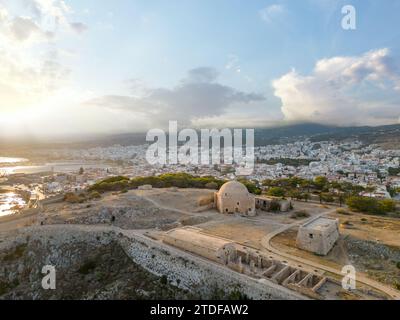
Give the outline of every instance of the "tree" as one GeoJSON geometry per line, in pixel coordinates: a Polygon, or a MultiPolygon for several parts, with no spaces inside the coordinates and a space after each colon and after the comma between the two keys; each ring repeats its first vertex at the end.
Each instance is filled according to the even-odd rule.
{"type": "Polygon", "coordinates": [[[334,202],[334,198],[332,194],[330,193],[321,193],[322,202],[323,201],[329,203],[330,203],[334,202]]]}
{"type": "Polygon", "coordinates": [[[305,201],[308,202],[310,198],[310,194],[308,193],[303,193],[303,195],[302,196],[305,201]]]}
{"type": "Polygon", "coordinates": [[[300,185],[302,188],[306,188],[307,189],[307,193],[310,193],[310,188],[312,185],[311,181],[304,179],[305,180],[301,180],[300,185]]]}
{"type": "Polygon", "coordinates": [[[357,211],[372,214],[376,214],[381,215],[387,213],[396,211],[396,202],[390,199],[379,200],[374,198],[368,197],[352,196],[347,199],[346,203],[352,211],[357,211]]]}
{"type": "Polygon", "coordinates": [[[298,200],[302,198],[302,194],[298,190],[294,189],[295,190],[291,190],[288,192],[288,196],[294,199],[298,200]]]}
{"type": "Polygon", "coordinates": [[[385,200],[380,200],[378,203],[379,208],[382,212],[389,213],[387,212],[392,212],[396,211],[396,203],[394,200],[388,199],[383,199],[385,200]]]}
{"type": "Polygon", "coordinates": [[[341,208],[343,204],[344,203],[345,197],[343,193],[341,192],[340,191],[338,197],[339,205],[341,208]]]}
{"type": "Polygon", "coordinates": [[[391,167],[388,170],[389,175],[391,176],[395,176],[400,174],[400,167],[395,168],[391,167]]]}
{"type": "Polygon", "coordinates": [[[273,180],[269,179],[267,179],[263,181],[262,184],[264,186],[268,187],[273,185],[273,180]]]}
{"type": "Polygon", "coordinates": [[[350,209],[354,211],[358,211],[366,213],[376,212],[378,209],[378,202],[376,199],[367,197],[356,196],[352,196],[347,199],[346,203],[350,209]]]}
{"type": "Polygon", "coordinates": [[[285,190],[283,188],[279,187],[273,187],[268,190],[268,195],[276,197],[284,197],[285,195],[285,190]]]}
{"type": "Polygon", "coordinates": [[[215,182],[210,182],[206,184],[205,187],[206,189],[210,189],[217,190],[218,188],[218,184],[215,182]]]}
{"type": "Polygon", "coordinates": [[[255,183],[251,181],[244,179],[237,180],[245,185],[249,192],[256,195],[260,195],[261,193],[261,189],[259,189],[255,183]]]}
{"type": "Polygon", "coordinates": [[[319,176],[315,178],[314,183],[315,187],[319,190],[323,190],[327,186],[328,182],[327,178],[322,176],[319,176]]]}

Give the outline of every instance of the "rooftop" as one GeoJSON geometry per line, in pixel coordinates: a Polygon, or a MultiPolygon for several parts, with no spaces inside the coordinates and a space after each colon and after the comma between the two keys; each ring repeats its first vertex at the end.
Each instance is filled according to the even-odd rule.
{"type": "Polygon", "coordinates": [[[320,217],[310,222],[303,225],[302,227],[315,230],[324,230],[329,228],[337,223],[337,220],[323,217],[320,217]]]}

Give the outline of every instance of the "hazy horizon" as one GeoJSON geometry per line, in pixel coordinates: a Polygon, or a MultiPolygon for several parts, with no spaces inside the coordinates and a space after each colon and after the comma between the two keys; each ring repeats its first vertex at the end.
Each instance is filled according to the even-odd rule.
{"type": "Polygon", "coordinates": [[[278,0],[256,1],[185,2],[179,1],[115,1],[108,3],[91,0],[0,0],[0,138],[5,139],[45,139],[145,132],[152,128],[167,128],[169,120],[176,120],[183,127],[203,128],[216,127],[261,128],[308,122],[337,126],[375,126],[400,123],[400,26],[398,18],[400,3],[394,0],[373,0],[352,2],[357,14],[357,30],[345,30],[341,27],[342,7],[348,3],[342,0],[322,1],[309,0],[299,1],[278,0]]]}

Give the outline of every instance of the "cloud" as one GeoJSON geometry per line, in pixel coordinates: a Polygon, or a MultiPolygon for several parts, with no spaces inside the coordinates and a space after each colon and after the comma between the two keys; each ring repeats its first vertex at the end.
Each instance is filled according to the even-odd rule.
{"type": "Polygon", "coordinates": [[[58,52],[62,51],[57,45],[57,37],[65,31],[72,29],[78,33],[84,31],[85,25],[79,22],[69,23],[69,17],[72,13],[72,9],[66,5],[64,1],[58,0],[1,0],[0,5],[0,110],[9,110],[35,104],[51,95],[65,83],[69,75],[70,71],[59,62],[58,52]]]}
{"type": "Polygon", "coordinates": [[[10,45],[15,41],[20,42],[36,40],[37,43],[53,40],[54,36],[63,32],[71,30],[77,33],[82,33],[88,29],[87,25],[78,21],[70,21],[73,11],[64,1],[60,0],[2,0],[0,3],[0,34],[10,45]]]}
{"type": "Polygon", "coordinates": [[[17,56],[11,56],[5,52],[0,52],[0,111],[13,110],[17,108],[32,104],[43,99],[60,88],[68,76],[69,70],[58,63],[56,59],[49,58],[44,60],[39,63],[28,65],[17,56]]]}
{"type": "Polygon", "coordinates": [[[274,22],[273,21],[274,19],[279,16],[285,12],[285,7],[282,5],[278,4],[274,4],[264,8],[259,11],[259,14],[262,19],[263,20],[268,23],[274,22]]]}
{"type": "Polygon", "coordinates": [[[241,72],[241,68],[240,64],[239,57],[233,54],[229,54],[231,55],[228,55],[228,61],[225,66],[226,71],[227,70],[231,70],[235,72],[240,73],[241,72]]]}
{"type": "Polygon", "coordinates": [[[293,121],[310,121],[322,123],[341,125],[361,125],[365,124],[374,125],[393,123],[397,121],[400,115],[400,72],[388,49],[381,49],[368,52],[361,56],[349,57],[335,57],[318,61],[312,73],[305,77],[293,70],[273,82],[273,86],[276,96],[282,100],[282,111],[286,120],[293,121]]]}
{"type": "Polygon", "coordinates": [[[81,34],[88,30],[88,26],[86,24],[78,22],[73,22],[75,23],[70,23],[70,26],[76,33],[81,34]]]}
{"type": "Polygon", "coordinates": [[[171,89],[165,88],[147,88],[144,95],[140,97],[134,96],[124,96],[110,95],[96,98],[86,102],[85,105],[100,107],[109,111],[122,111],[136,114],[142,119],[146,119],[148,126],[160,126],[165,127],[169,120],[177,120],[180,124],[185,125],[192,124],[194,120],[215,116],[224,116],[229,108],[239,105],[244,108],[253,103],[264,101],[265,98],[261,95],[253,93],[246,93],[221,84],[217,82],[218,72],[212,68],[203,67],[190,70],[180,84],[171,89]]]}
{"type": "Polygon", "coordinates": [[[49,31],[43,31],[31,18],[25,17],[17,17],[12,20],[9,26],[9,36],[15,40],[21,42],[27,41],[31,40],[40,42],[41,41],[51,40],[54,34],[49,31]]]}
{"type": "Polygon", "coordinates": [[[38,18],[43,22],[48,24],[61,25],[68,25],[68,20],[67,16],[72,13],[72,9],[62,0],[24,0],[26,4],[36,16],[38,18]]]}
{"type": "Polygon", "coordinates": [[[196,82],[203,83],[212,82],[216,80],[218,76],[218,73],[216,69],[208,67],[201,67],[190,70],[189,69],[188,75],[186,79],[186,81],[196,83],[196,82]]]}

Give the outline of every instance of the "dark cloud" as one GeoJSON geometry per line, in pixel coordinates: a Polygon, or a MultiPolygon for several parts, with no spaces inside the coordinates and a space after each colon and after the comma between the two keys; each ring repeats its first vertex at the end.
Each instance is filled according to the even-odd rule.
{"type": "Polygon", "coordinates": [[[147,115],[149,121],[155,125],[167,123],[170,120],[176,120],[183,124],[189,124],[194,119],[198,119],[203,117],[218,116],[223,115],[230,106],[241,104],[246,105],[253,102],[257,102],[265,100],[264,96],[253,93],[246,93],[216,82],[218,73],[215,69],[203,67],[191,70],[179,85],[171,89],[163,88],[147,89],[145,95],[141,97],[109,95],[94,99],[85,103],[109,109],[129,111],[143,115],[147,115]]]}
{"type": "Polygon", "coordinates": [[[201,67],[190,70],[189,70],[187,80],[185,81],[198,83],[205,82],[212,82],[216,80],[219,75],[218,71],[216,69],[208,67],[201,67]]]}
{"type": "Polygon", "coordinates": [[[79,22],[72,22],[74,23],[70,23],[70,26],[76,33],[81,34],[88,30],[88,26],[86,24],[79,22]]]}

